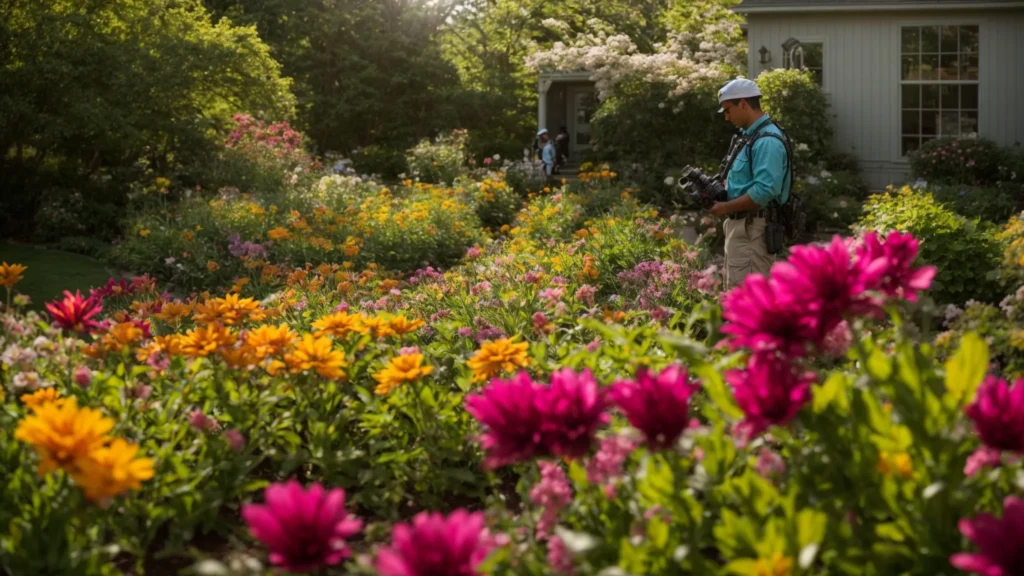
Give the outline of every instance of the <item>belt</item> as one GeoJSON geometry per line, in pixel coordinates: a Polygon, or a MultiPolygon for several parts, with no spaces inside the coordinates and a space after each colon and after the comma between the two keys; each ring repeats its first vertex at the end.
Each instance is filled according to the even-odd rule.
{"type": "Polygon", "coordinates": [[[763,218],[767,216],[767,211],[762,209],[763,210],[751,211],[737,212],[733,213],[728,216],[729,219],[763,218]]]}

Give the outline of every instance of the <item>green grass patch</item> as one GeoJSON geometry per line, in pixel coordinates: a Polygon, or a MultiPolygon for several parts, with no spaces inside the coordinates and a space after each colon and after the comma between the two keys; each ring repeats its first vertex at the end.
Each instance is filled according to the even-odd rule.
{"type": "Polygon", "coordinates": [[[32,246],[0,243],[0,262],[17,263],[28,267],[21,282],[15,287],[16,291],[30,296],[33,309],[42,310],[44,303],[52,300],[62,294],[63,290],[81,290],[85,295],[90,288],[104,285],[111,275],[100,261],[84,256],[67,252],[37,248],[32,246]]]}

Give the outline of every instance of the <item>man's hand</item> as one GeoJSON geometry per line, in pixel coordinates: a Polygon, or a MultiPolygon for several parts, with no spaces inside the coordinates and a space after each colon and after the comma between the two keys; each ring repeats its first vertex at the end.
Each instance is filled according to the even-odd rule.
{"type": "Polygon", "coordinates": [[[717,202],[710,208],[709,213],[713,216],[718,217],[722,217],[727,215],[732,212],[728,202],[717,202]]]}

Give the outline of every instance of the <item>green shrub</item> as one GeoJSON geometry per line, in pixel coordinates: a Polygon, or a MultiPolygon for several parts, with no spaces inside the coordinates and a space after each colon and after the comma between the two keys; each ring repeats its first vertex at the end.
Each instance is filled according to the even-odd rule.
{"type": "Polygon", "coordinates": [[[810,149],[812,159],[819,160],[831,153],[833,130],[830,120],[828,101],[821,87],[817,85],[809,72],[796,70],[777,69],[763,72],[755,79],[763,95],[761,102],[763,110],[784,128],[787,134],[795,144],[806,144],[810,149]]]}
{"type": "Polygon", "coordinates": [[[861,202],[867,194],[868,189],[864,182],[854,173],[844,172],[832,172],[822,170],[816,174],[810,174],[796,180],[794,190],[807,205],[808,226],[809,230],[845,229],[858,220],[862,211],[861,202]]]}
{"type": "Polygon", "coordinates": [[[884,233],[895,230],[912,233],[921,242],[919,258],[923,263],[935,265],[939,269],[931,293],[939,303],[962,303],[972,299],[991,302],[999,298],[1000,289],[995,279],[995,271],[999,265],[1001,247],[987,226],[977,221],[962,217],[935,200],[929,191],[916,191],[907,186],[897,190],[891,187],[885,193],[872,195],[865,204],[865,214],[855,227],[861,232],[874,230],[884,233]]]}
{"type": "Polygon", "coordinates": [[[415,178],[422,182],[440,184],[451,184],[456,178],[467,170],[467,163],[466,142],[469,134],[464,130],[454,130],[451,132],[440,136],[432,141],[424,139],[413,148],[406,152],[406,160],[410,173],[410,177],[415,178]]]}
{"type": "Polygon", "coordinates": [[[358,173],[365,174],[378,175],[383,178],[394,179],[407,172],[408,168],[404,151],[381,145],[370,145],[357,150],[353,155],[354,168],[358,173]]]}
{"type": "Polygon", "coordinates": [[[959,184],[985,186],[991,185],[1000,180],[1000,167],[1005,169],[1008,157],[1007,153],[992,141],[982,138],[940,138],[926,142],[908,156],[913,173],[916,177],[932,183],[959,184]]]}
{"type": "Polygon", "coordinates": [[[971,218],[977,218],[991,222],[1000,223],[1004,222],[1019,209],[1020,185],[1012,185],[1008,183],[1001,183],[990,187],[966,186],[947,185],[934,187],[933,193],[936,200],[946,205],[959,214],[971,218]]]}

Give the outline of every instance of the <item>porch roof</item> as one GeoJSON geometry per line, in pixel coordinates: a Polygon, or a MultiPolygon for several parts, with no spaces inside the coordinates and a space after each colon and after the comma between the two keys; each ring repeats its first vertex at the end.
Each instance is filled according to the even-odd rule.
{"type": "Polygon", "coordinates": [[[591,73],[586,71],[541,71],[538,76],[541,81],[549,81],[554,82],[563,81],[567,82],[574,81],[591,81],[592,77],[591,73]]]}

